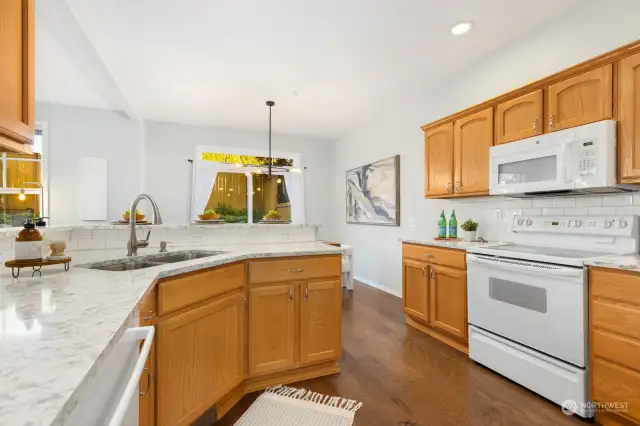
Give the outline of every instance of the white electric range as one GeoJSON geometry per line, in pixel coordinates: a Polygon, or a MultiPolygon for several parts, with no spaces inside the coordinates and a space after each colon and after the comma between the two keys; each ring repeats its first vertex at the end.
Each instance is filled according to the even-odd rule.
{"type": "Polygon", "coordinates": [[[559,404],[568,407],[582,417],[592,417],[588,388],[588,275],[585,260],[609,255],[638,252],[638,220],[636,216],[596,217],[582,217],[514,216],[511,227],[513,244],[469,248],[467,257],[469,338],[469,354],[472,359],[484,365],[559,404]]]}

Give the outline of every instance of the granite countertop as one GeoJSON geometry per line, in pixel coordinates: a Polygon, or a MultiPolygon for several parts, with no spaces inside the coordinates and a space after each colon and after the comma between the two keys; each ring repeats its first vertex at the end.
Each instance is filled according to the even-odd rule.
{"type": "Polygon", "coordinates": [[[603,256],[585,261],[585,264],[592,266],[632,271],[636,271],[640,272],[640,254],[628,254],[624,255],[619,255],[603,256]]]}
{"type": "MultiPolygon", "coordinates": [[[[341,253],[341,249],[316,242],[224,246],[173,247],[170,252],[188,249],[225,251],[226,253],[210,257],[127,272],[108,272],[72,266],[68,272],[64,272],[62,265],[42,268],[42,277],[31,278],[28,268],[23,270],[19,279],[12,279],[9,268],[3,268],[0,274],[0,384],[0,426],[41,425],[62,425],[69,413],[83,396],[88,379],[97,372],[113,344],[117,341],[131,315],[137,315],[137,306],[156,279],[200,269],[253,258],[332,254],[341,253]]],[[[122,250],[73,251],[73,266],[124,257],[122,250]]],[[[155,249],[140,250],[139,255],[155,253],[155,249]]]]}
{"type": "Polygon", "coordinates": [[[462,250],[467,250],[468,248],[475,247],[491,245],[502,244],[495,242],[482,242],[459,240],[440,240],[428,239],[424,240],[408,239],[401,239],[402,242],[405,243],[430,246],[462,250]]]}

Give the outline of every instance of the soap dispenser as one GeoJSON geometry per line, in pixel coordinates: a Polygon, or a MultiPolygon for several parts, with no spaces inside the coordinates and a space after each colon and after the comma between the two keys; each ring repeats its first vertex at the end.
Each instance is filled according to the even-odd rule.
{"type": "Polygon", "coordinates": [[[36,228],[36,226],[32,219],[27,219],[22,229],[16,238],[15,243],[15,259],[18,261],[37,261],[42,260],[42,252],[43,238],[41,233],[36,228]]]}

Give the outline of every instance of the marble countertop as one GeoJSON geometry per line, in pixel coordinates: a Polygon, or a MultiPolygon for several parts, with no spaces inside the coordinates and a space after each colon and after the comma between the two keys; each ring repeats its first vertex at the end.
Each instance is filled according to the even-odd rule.
{"type": "Polygon", "coordinates": [[[467,250],[468,248],[475,247],[502,244],[497,242],[481,242],[458,240],[450,241],[452,240],[440,240],[428,239],[424,240],[410,239],[400,239],[404,243],[422,245],[446,248],[462,250],[467,250]]]}
{"type": "MultiPolygon", "coordinates": [[[[252,258],[331,254],[341,253],[340,248],[316,242],[219,246],[173,247],[170,252],[188,249],[225,251],[226,253],[210,257],[127,272],[108,272],[83,268],[76,265],[124,257],[122,250],[73,251],[72,268],[64,273],[62,265],[43,268],[41,277],[31,278],[28,270],[24,268],[19,279],[12,279],[9,268],[3,268],[0,274],[0,388],[0,426],[41,425],[62,425],[78,400],[82,398],[88,379],[98,371],[112,344],[118,339],[131,315],[137,315],[137,306],[156,279],[168,276],[252,258]]],[[[139,255],[150,254],[157,250],[140,250],[139,255]]]]}
{"type": "Polygon", "coordinates": [[[592,266],[632,271],[636,271],[640,272],[640,254],[627,254],[625,255],[619,255],[603,256],[598,258],[585,261],[585,264],[592,266]]]}

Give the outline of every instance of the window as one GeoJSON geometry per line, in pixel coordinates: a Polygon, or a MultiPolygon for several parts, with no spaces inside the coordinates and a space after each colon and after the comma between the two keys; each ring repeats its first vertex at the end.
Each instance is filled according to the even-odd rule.
{"type": "Polygon", "coordinates": [[[42,196],[46,194],[43,167],[43,159],[45,140],[45,125],[41,124],[36,129],[34,137],[33,155],[4,153],[0,154],[1,171],[0,184],[0,227],[22,226],[25,219],[45,216],[45,201],[42,196]]]}
{"type": "Polygon", "coordinates": [[[269,159],[260,151],[237,153],[230,153],[226,150],[200,146],[194,166],[194,183],[192,203],[192,218],[195,219],[207,209],[215,209],[226,223],[259,223],[267,212],[274,210],[279,213],[282,220],[305,224],[302,174],[299,165],[299,154],[274,155],[272,175],[268,175],[269,159]],[[289,184],[296,188],[292,195],[287,185],[289,184]]]}

